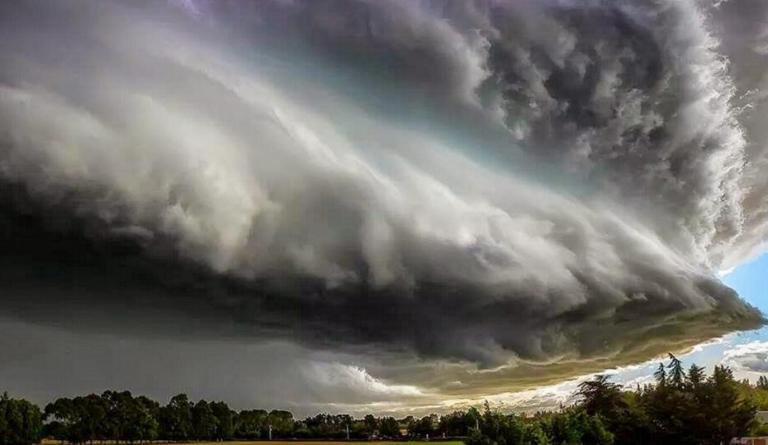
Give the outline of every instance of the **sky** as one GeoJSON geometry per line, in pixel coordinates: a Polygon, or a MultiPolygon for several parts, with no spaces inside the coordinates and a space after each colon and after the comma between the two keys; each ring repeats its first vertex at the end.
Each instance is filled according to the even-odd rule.
{"type": "Polygon", "coordinates": [[[766,255],[742,265],[723,278],[724,283],[738,291],[742,298],[764,311],[768,310],[768,255],[766,255]]]}
{"type": "MultiPolygon", "coordinates": [[[[737,378],[755,381],[762,375],[768,373],[768,329],[761,329],[728,335],[710,342],[698,346],[679,356],[686,366],[695,363],[701,366],[706,366],[710,371],[713,365],[727,365],[733,369],[737,378]]],[[[723,282],[737,291],[742,298],[764,312],[768,311],[768,255],[764,255],[754,260],[745,263],[723,277],[723,282]]],[[[639,366],[617,372],[612,376],[615,381],[630,386],[653,382],[653,373],[660,362],[666,362],[665,357],[660,357],[656,360],[651,360],[646,366],[639,366]]],[[[561,399],[568,400],[567,391],[560,391],[561,399]]],[[[567,390],[572,385],[565,385],[567,390]]]]}
{"type": "Polygon", "coordinates": [[[302,416],[320,411],[391,414],[440,412],[490,400],[521,410],[555,405],[587,376],[606,371],[623,383],[643,383],[657,358],[673,350],[703,364],[726,363],[747,377],[768,368],[768,343],[764,334],[766,243],[768,236],[768,77],[768,4],[762,0],[458,0],[227,0],[141,1],[31,0],[0,3],[0,357],[0,388],[42,404],[59,397],[122,388],[164,401],[179,392],[240,407],[284,408],[302,416]]]}

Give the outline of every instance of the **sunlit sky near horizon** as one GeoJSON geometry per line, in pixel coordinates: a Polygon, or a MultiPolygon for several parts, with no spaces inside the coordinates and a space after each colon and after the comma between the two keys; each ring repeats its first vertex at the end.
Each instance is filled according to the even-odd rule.
{"type": "MultiPolygon", "coordinates": [[[[707,367],[710,372],[712,366],[722,364],[730,366],[738,378],[746,378],[754,381],[763,373],[768,374],[768,327],[757,330],[731,334],[696,347],[679,357],[686,367],[694,363],[707,367]]],[[[749,303],[764,312],[768,312],[768,253],[761,257],[741,266],[722,278],[723,282],[734,289],[749,303]]],[[[579,383],[589,376],[563,383],[546,387],[526,393],[522,400],[513,399],[511,404],[506,400],[497,400],[500,405],[507,405],[512,409],[536,410],[540,405],[554,406],[558,403],[570,400],[579,383]]],[[[667,362],[666,357],[660,357],[646,363],[607,372],[615,382],[631,387],[653,382],[653,372],[657,369],[659,362],[667,362]]]]}
{"type": "MultiPolygon", "coordinates": [[[[738,376],[754,380],[760,373],[754,371],[763,371],[768,372],[768,356],[761,355],[768,350],[768,329],[764,328],[754,331],[750,331],[728,335],[722,339],[698,347],[681,357],[683,362],[687,365],[694,363],[708,367],[722,363],[731,366],[738,376]],[[743,366],[744,357],[757,362],[750,361],[747,367],[743,366]],[[765,368],[760,369],[759,362],[765,362],[765,368]]],[[[738,292],[742,298],[765,313],[768,312],[768,255],[764,255],[757,259],[742,265],[722,278],[723,282],[738,292]]],[[[615,379],[619,382],[626,384],[645,383],[651,381],[651,375],[657,365],[657,361],[651,361],[647,366],[634,367],[616,374],[615,379]]]]}

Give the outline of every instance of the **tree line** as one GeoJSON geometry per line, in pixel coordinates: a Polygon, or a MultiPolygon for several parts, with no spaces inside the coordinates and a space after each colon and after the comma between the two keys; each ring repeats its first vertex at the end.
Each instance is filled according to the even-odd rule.
{"type": "MultiPolygon", "coordinates": [[[[410,416],[403,418],[366,416],[358,419],[346,414],[320,414],[300,420],[294,418],[292,412],[281,410],[248,409],[239,411],[232,410],[225,402],[191,401],[186,394],[176,395],[164,406],[145,396],[134,397],[129,391],[105,391],[102,395],[93,394],[71,398],[60,398],[49,404],[42,410],[26,401],[17,401],[31,406],[30,428],[25,436],[15,436],[7,441],[3,434],[5,425],[0,421],[0,445],[18,445],[35,443],[42,437],[74,444],[113,441],[119,443],[141,443],[159,441],[177,442],[288,439],[342,439],[363,440],[375,439],[394,440],[405,438],[466,437],[481,415],[474,407],[468,411],[439,417],[433,414],[419,419],[410,416]]],[[[9,426],[14,432],[23,430],[19,425],[9,426]]]]}
{"type": "Polygon", "coordinates": [[[433,414],[419,418],[411,416],[399,419],[369,415],[357,419],[345,414],[321,414],[298,421],[290,411],[257,409],[234,411],[224,402],[192,401],[184,394],[175,395],[165,406],[145,396],[135,396],[127,391],[112,391],[71,398],[60,398],[40,409],[29,402],[4,395],[0,399],[0,445],[10,444],[19,445],[36,443],[43,437],[73,444],[100,441],[123,443],[290,439],[417,440],[462,437],[468,445],[596,445],[666,443],[684,445],[716,445],[729,443],[732,438],[750,435],[768,435],[768,426],[755,421],[755,409],[768,409],[768,378],[762,377],[754,386],[746,381],[737,381],[728,367],[717,366],[708,377],[703,368],[693,365],[685,371],[677,358],[671,355],[668,364],[659,364],[654,383],[627,389],[609,381],[606,376],[598,376],[579,385],[576,404],[552,411],[529,414],[505,413],[486,404],[482,411],[475,408],[441,415],[433,414]]]}
{"type": "Polygon", "coordinates": [[[629,390],[609,381],[607,376],[598,376],[579,385],[578,402],[572,406],[553,412],[541,412],[531,416],[506,414],[486,408],[478,429],[472,433],[467,441],[468,445],[642,445],[647,444],[714,445],[729,444],[733,438],[767,433],[768,428],[756,420],[755,415],[757,407],[768,407],[768,379],[762,377],[755,386],[746,381],[736,381],[730,368],[717,365],[710,376],[706,375],[703,368],[694,364],[686,371],[677,358],[670,354],[668,364],[660,364],[654,375],[655,382],[629,390]]]}

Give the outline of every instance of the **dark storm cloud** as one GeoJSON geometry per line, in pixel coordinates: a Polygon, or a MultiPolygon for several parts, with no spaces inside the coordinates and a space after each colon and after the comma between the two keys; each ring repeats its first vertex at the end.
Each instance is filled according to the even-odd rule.
{"type": "Polygon", "coordinates": [[[225,400],[235,409],[290,409],[296,416],[313,415],[317,412],[316,406],[342,400],[351,405],[360,405],[359,413],[367,413],[363,407],[369,403],[409,402],[416,398],[430,398],[412,386],[387,384],[369,375],[360,367],[340,364],[338,360],[349,361],[349,357],[337,354],[313,352],[287,342],[267,342],[252,344],[227,341],[203,341],[187,342],[164,338],[150,338],[77,332],[16,322],[0,321],[0,332],[5,340],[0,346],[4,361],[0,376],[3,387],[43,405],[61,396],[73,396],[114,389],[125,389],[144,394],[164,402],[180,392],[187,393],[192,399],[225,400]]]}
{"type": "Polygon", "coordinates": [[[768,372],[768,353],[758,353],[752,355],[748,357],[742,358],[739,362],[743,370],[755,372],[762,373],[768,372]]]}
{"type": "Polygon", "coordinates": [[[743,131],[731,102],[736,91],[706,16],[712,12],[690,1],[542,2],[275,1],[257,2],[195,2],[179,11],[146,2],[29,2],[0,6],[0,222],[3,313],[8,317],[78,329],[199,338],[275,338],[338,350],[373,345],[375,349],[494,365],[513,362],[519,366],[498,378],[558,379],[600,366],[643,359],[670,346],[683,346],[733,330],[757,327],[762,317],[714,277],[723,259],[759,234],[745,233],[759,209],[745,205],[744,177],[756,176],[761,156],[745,164],[743,131]],[[395,114],[428,110],[408,125],[395,114]],[[508,172],[536,169],[535,181],[508,172]]]}
{"type": "MultiPolygon", "coordinates": [[[[740,122],[740,109],[757,105],[752,96],[734,107],[731,103],[764,88],[730,80],[728,56],[747,50],[749,59],[730,71],[747,69],[754,77],[761,70],[748,70],[765,37],[762,5],[748,3],[598,1],[572,2],[419,1],[323,1],[313,2],[267,2],[253,5],[209,3],[212,15],[249,17],[257,35],[295,50],[301,48],[332,63],[387,84],[386,93],[406,92],[421,109],[438,104],[442,119],[473,119],[456,108],[465,105],[491,121],[502,120],[509,137],[503,144],[484,141],[488,147],[512,153],[518,147],[580,179],[608,197],[629,202],[635,218],[641,218],[669,243],[704,257],[711,268],[732,267],[736,253],[760,243],[739,238],[749,238],[765,230],[742,230],[745,220],[756,225],[766,220],[758,210],[744,213],[744,200],[751,200],[743,179],[764,170],[759,167],[744,170],[745,162],[765,163],[761,149],[753,160],[740,122]],[[724,54],[717,51],[729,45],[736,46],[724,54]],[[715,32],[724,25],[723,38],[715,32]]],[[[396,113],[408,113],[409,102],[398,102],[396,113]]],[[[758,144],[766,139],[755,129],[758,144]]]]}
{"type": "Polygon", "coordinates": [[[723,269],[732,269],[741,262],[753,259],[764,252],[768,235],[768,180],[764,173],[768,167],[768,133],[764,122],[768,107],[768,97],[765,93],[768,82],[764,68],[768,62],[768,4],[760,1],[725,1],[719,8],[716,23],[721,36],[721,50],[729,56],[731,74],[739,88],[733,105],[739,110],[739,119],[745,130],[746,140],[745,157],[748,164],[741,182],[744,190],[743,205],[745,210],[743,226],[734,244],[723,257],[723,269]]]}

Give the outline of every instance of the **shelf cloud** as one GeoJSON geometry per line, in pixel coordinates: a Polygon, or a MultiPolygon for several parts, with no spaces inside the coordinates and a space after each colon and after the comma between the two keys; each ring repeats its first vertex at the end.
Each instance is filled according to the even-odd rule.
{"type": "Polygon", "coordinates": [[[306,368],[330,379],[351,377],[357,384],[352,400],[365,393],[419,395],[423,388],[474,397],[478,391],[539,384],[640,361],[734,331],[760,327],[764,317],[719,281],[716,275],[762,253],[768,232],[765,134],[765,78],[754,63],[767,57],[764,2],[648,1],[515,1],[298,0],[154,2],[32,1],[0,5],[0,314],[3,318],[75,331],[180,340],[285,341],[310,349],[388,358],[376,372],[389,378],[391,385],[356,367],[333,362],[306,368]],[[436,363],[452,369],[435,382],[425,377],[436,363]],[[473,393],[463,393],[449,382],[463,380],[473,393]]]}

